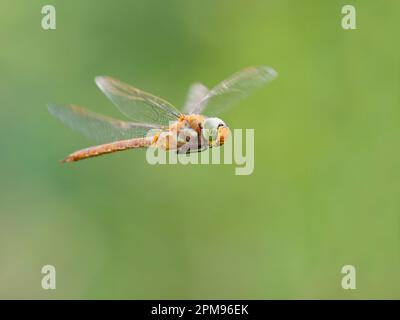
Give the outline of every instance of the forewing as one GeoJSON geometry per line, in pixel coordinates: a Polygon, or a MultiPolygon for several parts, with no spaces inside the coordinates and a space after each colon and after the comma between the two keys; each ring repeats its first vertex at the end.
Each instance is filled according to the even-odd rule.
{"type": "Polygon", "coordinates": [[[48,105],[48,109],[51,114],[75,130],[81,133],[87,137],[93,139],[98,143],[106,143],[114,141],[122,140],[146,136],[149,130],[156,129],[164,130],[164,128],[160,126],[150,124],[127,122],[101,115],[75,105],[52,105],[48,105]]]}
{"type": "Polygon", "coordinates": [[[200,83],[193,83],[189,89],[189,91],[187,97],[186,102],[183,108],[183,113],[186,114],[192,114],[196,107],[199,102],[206,96],[209,91],[207,87],[200,83]]]}
{"type": "Polygon", "coordinates": [[[100,76],[95,79],[98,86],[102,91],[115,105],[122,113],[134,121],[139,123],[144,122],[156,125],[168,125],[170,121],[176,121],[180,114],[180,112],[170,103],[162,99],[110,77],[100,76]]]}
{"type": "Polygon", "coordinates": [[[263,66],[252,67],[241,70],[217,85],[197,104],[192,113],[197,114],[203,113],[209,116],[217,115],[222,112],[238,103],[242,99],[247,96],[255,90],[265,85],[277,77],[277,72],[271,68],[263,66]]]}

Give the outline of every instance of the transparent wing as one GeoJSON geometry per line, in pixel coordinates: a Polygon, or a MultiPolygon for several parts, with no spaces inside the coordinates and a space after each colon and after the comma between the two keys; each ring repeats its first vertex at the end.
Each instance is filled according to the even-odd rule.
{"type": "Polygon", "coordinates": [[[183,113],[185,114],[189,114],[193,113],[192,111],[196,108],[197,104],[206,96],[209,91],[207,87],[200,83],[193,83],[189,89],[189,91],[187,97],[186,102],[183,108],[183,113]]]}
{"type": "Polygon", "coordinates": [[[180,113],[173,105],[166,101],[115,79],[108,77],[100,76],[95,79],[97,85],[102,91],[115,105],[123,114],[136,122],[144,122],[154,124],[168,125],[170,121],[176,121],[180,114],[180,113]]]}
{"type": "Polygon", "coordinates": [[[271,68],[263,66],[252,67],[241,70],[217,85],[196,105],[192,112],[194,114],[199,114],[204,113],[210,116],[217,115],[237,103],[243,98],[247,96],[256,89],[261,87],[277,77],[277,72],[271,68]]]}
{"type": "Polygon", "coordinates": [[[98,143],[106,143],[114,141],[122,140],[145,136],[149,130],[156,129],[164,130],[166,128],[150,124],[127,122],[100,115],[78,106],[72,105],[48,105],[48,109],[51,114],[75,130],[81,133],[87,137],[93,139],[98,143]]]}

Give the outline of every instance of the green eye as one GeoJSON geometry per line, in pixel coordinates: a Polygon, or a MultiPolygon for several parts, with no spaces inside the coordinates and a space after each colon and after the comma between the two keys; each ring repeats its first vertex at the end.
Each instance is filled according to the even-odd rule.
{"type": "Polygon", "coordinates": [[[218,130],[216,129],[203,129],[203,131],[202,131],[204,139],[211,142],[216,140],[218,135],[218,130]]]}
{"type": "Polygon", "coordinates": [[[217,118],[213,117],[215,118],[207,118],[204,122],[204,127],[202,131],[203,132],[203,136],[206,141],[213,142],[217,140],[218,136],[218,128],[221,126],[225,126],[225,124],[221,119],[217,118]]]}

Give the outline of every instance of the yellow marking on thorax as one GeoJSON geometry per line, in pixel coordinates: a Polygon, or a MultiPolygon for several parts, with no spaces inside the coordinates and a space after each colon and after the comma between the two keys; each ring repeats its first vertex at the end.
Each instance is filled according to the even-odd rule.
{"type": "Polygon", "coordinates": [[[152,142],[152,144],[155,144],[158,140],[160,133],[158,133],[154,135],[152,142]]]}
{"type": "Polygon", "coordinates": [[[185,117],[190,127],[198,132],[200,132],[203,127],[203,122],[204,124],[205,117],[201,115],[189,115],[185,117]]]}

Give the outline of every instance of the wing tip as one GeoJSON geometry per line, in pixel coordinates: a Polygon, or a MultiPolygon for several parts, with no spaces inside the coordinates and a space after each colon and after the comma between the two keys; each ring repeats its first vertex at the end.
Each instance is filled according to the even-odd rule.
{"type": "Polygon", "coordinates": [[[267,66],[261,66],[260,68],[268,75],[273,79],[277,77],[279,76],[277,75],[279,75],[277,71],[271,67],[267,66]]]}
{"type": "Polygon", "coordinates": [[[48,103],[47,102],[46,107],[49,113],[55,116],[57,111],[60,107],[60,105],[58,104],[52,103],[48,103]]]}
{"type": "Polygon", "coordinates": [[[97,86],[101,89],[105,87],[107,80],[111,78],[108,76],[96,76],[95,78],[95,82],[97,86]]]}

